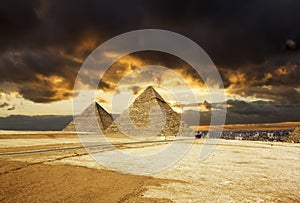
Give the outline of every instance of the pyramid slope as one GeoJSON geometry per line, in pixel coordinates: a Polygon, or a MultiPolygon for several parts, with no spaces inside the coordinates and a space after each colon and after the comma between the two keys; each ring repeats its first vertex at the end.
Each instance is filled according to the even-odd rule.
{"type": "Polygon", "coordinates": [[[298,125],[291,134],[287,137],[286,142],[299,143],[300,143],[300,125],[298,125]]]}
{"type": "Polygon", "coordinates": [[[111,115],[102,107],[96,102],[94,102],[90,105],[80,114],[63,129],[63,131],[70,131],[91,132],[100,132],[99,128],[103,131],[110,126],[113,121],[113,119],[111,115]],[[96,121],[95,122],[94,116],[96,117],[96,121]],[[76,129],[75,126],[75,122],[76,124],[76,129]]]}
{"type": "Polygon", "coordinates": [[[135,101],[130,105],[128,109],[119,116],[105,131],[106,134],[113,133],[122,133],[127,135],[136,136],[152,136],[156,135],[163,136],[174,136],[178,135],[187,136],[193,136],[193,130],[189,128],[187,124],[181,120],[181,116],[173,110],[161,96],[157,93],[153,87],[149,86],[149,87],[145,89],[143,93],[137,97],[135,101]],[[119,130],[118,125],[120,128],[119,130]]]}

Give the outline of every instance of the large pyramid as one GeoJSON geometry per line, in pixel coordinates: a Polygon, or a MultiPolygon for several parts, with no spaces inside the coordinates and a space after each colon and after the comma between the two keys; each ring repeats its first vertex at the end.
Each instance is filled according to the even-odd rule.
{"type": "Polygon", "coordinates": [[[193,136],[193,130],[189,128],[185,122],[181,120],[181,116],[172,109],[168,104],[155,90],[152,86],[147,87],[143,93],[139,95],[133,103],[129,106],[128,110],[124,112],[105,130],[105,134],[116,133],[121,133],[130,136],[174,136],[178,135],[185,136],[193,136]]]}
{"type": "Polygon", "coordinates": [[[63,131],[70,131],[91,132],[100,132],[99,128],[103,131],[109,126],[112,124],[113,120],[112,116],[103,108],[96,102],[94,102],[90,105],[80,114],[63,129],[63,131]],[[95,121],[94,117],[95,115],[96,119],[95,121]],[[75,127],[75,122],[76,124],[76,130],[75,127]]]}
{"type": "Polygon", "coordinates": [[[286,140],[286,142],[299,143],[300,143],[300,125],[298,125],[290,135],[289,134],[286,140]]]}

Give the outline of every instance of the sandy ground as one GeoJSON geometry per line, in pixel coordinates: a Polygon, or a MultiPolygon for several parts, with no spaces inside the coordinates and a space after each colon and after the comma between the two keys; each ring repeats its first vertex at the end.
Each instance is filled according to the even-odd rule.
{"type": "Polygon", "coordinates": [[[142,197],[141,193],[145,188],[145,186],[158,186],[162,183],[171,182],[171,181],[156,179],[150,177],[126,175],[106,170],[99,170],[83,167],[79,167],[64,165],[49,165],[40,163],[36,164],[30,164],[23,162],[14,162],[6,160],[1,160],[0,164],[0,179],[1,183],[0,192],[0,201],[3,202],[132,202],[136,201],[145,202],[153,202],[158,201],[165,202],[169,202],[169,200],[142,197]]]}
{"type": "MultiPolygon", "coordinates": [[[[112,171],[100,165],[82,148],[60,150],[33,154],[2,156],[9,152],[32,151],[47,149],[55,149],[81,146],[76,137],[56,135],[51,138],[51,133],[49,132],[43,135],[34,137],[14,134],[15,138],[0,137],[0,179],[1,183],[0,192],[0,202],[40,202],[44,201],[51,202],[142,202],[300,202],[300,193],[299,189],[300,183],[300,144],[220,140],[211,155],[203,161],[199,160],[199,155],[205,140],[197,140],[185,157],[170,168],[161,172],[145,176],[124,174],[112,171]]],[[[133,155],[142,155],[155,153],[167,147],[168,143],[120,145],[117,150],[133,155]]],[[[138,171],[142,165],[130,165],[138,171]]],[[[126,140],[114,138],[114,142],[123,142],[126,140]]],[[[99,153],[105,156],[111,149],[99,153]]],[[[119,160],[114,160],[117,165],[119,160]]],[[[187,143],[179,143],[183,146],[187,143]]]]}

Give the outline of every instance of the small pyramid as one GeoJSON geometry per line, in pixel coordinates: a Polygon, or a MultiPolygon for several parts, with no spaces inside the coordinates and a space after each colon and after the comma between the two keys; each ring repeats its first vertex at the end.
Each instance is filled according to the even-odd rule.
{"type": "Polygon", "coordinates": [[[100,132],[99,128],[103,131],[110,126],[113,121],[113,119],[111,115],[102,107],[96,102],[94,102],[91,104],[81,113],[62,130],[65,131],[70,131],[91,132],[100,132]],[[96,117],[96,122],[94,118],[94,117],[96,117]],[[76,124],[76,129],[75,126],[75,122],[76,124]]]}
{"type": "Polygon", "coordinates": [[[286,142],[299,143],[300,143],[300,125],[298,125],[290,135],[289,134],[286,140],[286,142]]]}
{"type": "Polygon", "coordinates": [[[174,136],[178,135],[185,136],[193,136],[193,130],[189,128],[185,122],[181,120],[181,116],[172,109],[168,104],[155,90],[152,86],[149,86],[141,93],[129,107],[126,111],[121,114],[104,132],[108,134],[113,133],[120,133],[131,136],[153,136],[157,135],[162,136],[174,136]]]}

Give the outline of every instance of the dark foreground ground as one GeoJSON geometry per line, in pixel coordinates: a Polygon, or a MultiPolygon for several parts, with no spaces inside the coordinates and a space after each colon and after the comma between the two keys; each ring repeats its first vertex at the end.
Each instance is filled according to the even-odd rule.
{"type": "Polygon", "coordinates": [[[0,201],[3,202],[135,202],[170,202],[170,200],[149,198],[142,197],[141,194],[147,186],[158,186],[169,181],[160,179],[156,179],[151,177],[128,175],[106,170],[93,169],[80,166],[60,165],[52,165],[40,163],[36,164],[32,164],[24,162],[18,162],[1,159],[0,166],[0,201]]]}

